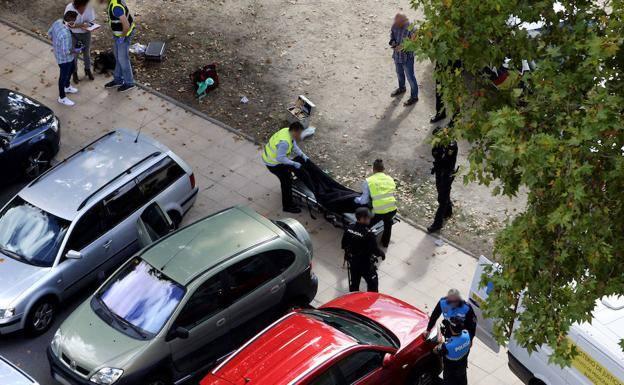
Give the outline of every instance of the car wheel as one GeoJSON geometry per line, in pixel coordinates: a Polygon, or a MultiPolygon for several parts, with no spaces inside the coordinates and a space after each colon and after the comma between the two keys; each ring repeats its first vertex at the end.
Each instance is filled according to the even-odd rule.
{"type": "Polygon", "coordinates": [[[24,163],[24,173],[25,177],[29,179],[33,179],[37,177],[47,170],[50,166],[51,160],[53,156],[51,151],[45,147],[38,147],[33,150],[27,157],[24,163]]]}
{"type": "Polygon", "coordinates": [[[44,333],[51,327],[54,322],[56,313],[56,301],[51,298],[45,298],[36,303],[31,310],[26,321],[26,328],[30,335],[39,335],[44,333]]]}
{"type": "Polygon", "coordinates": [[[429,372],[419,372],[413,374],[409,379],[405,385],[436,385],[441,384],[440,378],[429,372]]]}

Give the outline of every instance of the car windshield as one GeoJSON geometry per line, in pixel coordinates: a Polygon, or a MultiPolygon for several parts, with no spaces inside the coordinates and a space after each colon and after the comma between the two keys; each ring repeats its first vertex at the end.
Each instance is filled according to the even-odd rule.
{"type": "Polygon", "coordinates": [[[345,310],[328,308],[320,310],[306,310],[301,312],[334,328],[356,340],[359,344],[381,346],[385,346],[395,348],[399,347],[397,340],[391,333],[373,321],[345,310]]]}
{"type": "Polygon", "coordinates": [[[47,267],[52,266],[58,253],[60,247],[69,226],[70,222],[50,214],[26,202],[21,197],[16,197],[0,212],[0,251],[9,256],[33,265],[47,267]]]}
{"type": "Polygon", "coordinates": [[[173,281],[143,260],[135,258],[113,277],[97,295],[98,299],[117,320],[122,322],[121,328],[126,330],[128,326],[136,333],[143,337],[147,335],[154,336],[160,331],[184,296],[185,292],[184,287],[173,281]]]}

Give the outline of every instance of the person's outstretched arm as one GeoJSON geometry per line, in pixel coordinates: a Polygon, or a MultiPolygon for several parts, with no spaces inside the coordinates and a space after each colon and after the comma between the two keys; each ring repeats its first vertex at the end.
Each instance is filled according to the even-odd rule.
{"type": "Polygon", "coordinates": [[[370,199],[370,190],[367,182],[365,180],[362,185],[362,194],[360,197],[356,197],[355,199],[355,203],[361,205],[366,205],[369,203],[370,199]]]}
{"type": "Polygon", "coordinates": [[[429,321],[427,328],[427,331],[431,331],[435,326],[441,314],[442,314],[440,302],[438,300],[438,302],[431,315],[429,321]]]}

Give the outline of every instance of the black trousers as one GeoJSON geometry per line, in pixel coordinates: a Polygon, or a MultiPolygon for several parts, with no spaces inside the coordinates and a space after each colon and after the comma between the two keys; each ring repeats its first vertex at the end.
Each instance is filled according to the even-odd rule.
{"type": "Polygon", "coordinates": [[[452,215],[453,205],[450,197],[452,185],[454,178],[453,171],[435,171],[438,206],[435,217],[433,226],[442,226],[444,220],[452,215]]]}
{"type": "Polygon", "coordinates": [[[443,379],[443,385],[468,385],[467,376],[467,361],[457,362],[450,362],[446,359],[444,360],[443,379]]]}
{"type": "Polygon", "coordinates": [[[74,61],[66,63],[60,64],[59,65],[60,72],[58,85],[59,91],[59,96],[61,99],[66,97],[65,87],[66,88],[70,86],[71,76],[74,70],[74,61]]]}
{"type": "Polygon", "coordinates": [[[275,166],[267,166],[270,172],[274,174],[279,179],[281,186],[282,202],[283,209],[290,208],[294,205],[292,190],[292,172],[294,171],[294,167],[282,164],[279,164],[275,166]]]}
{"type": "Polygon", "coordinates": [[[349,288],[350,292],[354,292],[359,291],[360,284],[363,277],[367,285],[367,292],[378,292],[378,275],[375,266],[367,266],[363,267],[353,266],[349,265],[350,280],[349,281],[349,288]]]}
{"type": "Polygon", "coordinates": [[[396,210],[389,213],[383,214],[375,214],[371,222],[371,227],[382,220],[384,224],[384,231],[382,235],[381,242],[382,246],[387,248],[390,242],[394,218],[398,212],[396,210]]]}

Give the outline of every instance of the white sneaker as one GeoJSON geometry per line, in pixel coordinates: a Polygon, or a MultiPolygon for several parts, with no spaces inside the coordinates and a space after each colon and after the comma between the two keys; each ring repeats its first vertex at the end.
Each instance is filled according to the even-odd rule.
{"type": "Polygon", "coordinates": [[[64,98],[59,98],[58,101],[59,103],[64,105],[67,106],[73,106],[76,104],[73,101],[66,97],[64,98]]]}
{"type": "Polygon", "coordinates": [[[78,89],[72,86],[68,86],[70,87],[66,87],[65,90],[66,93],[70,93],[73,94],[78,93],[78,89]]]}

